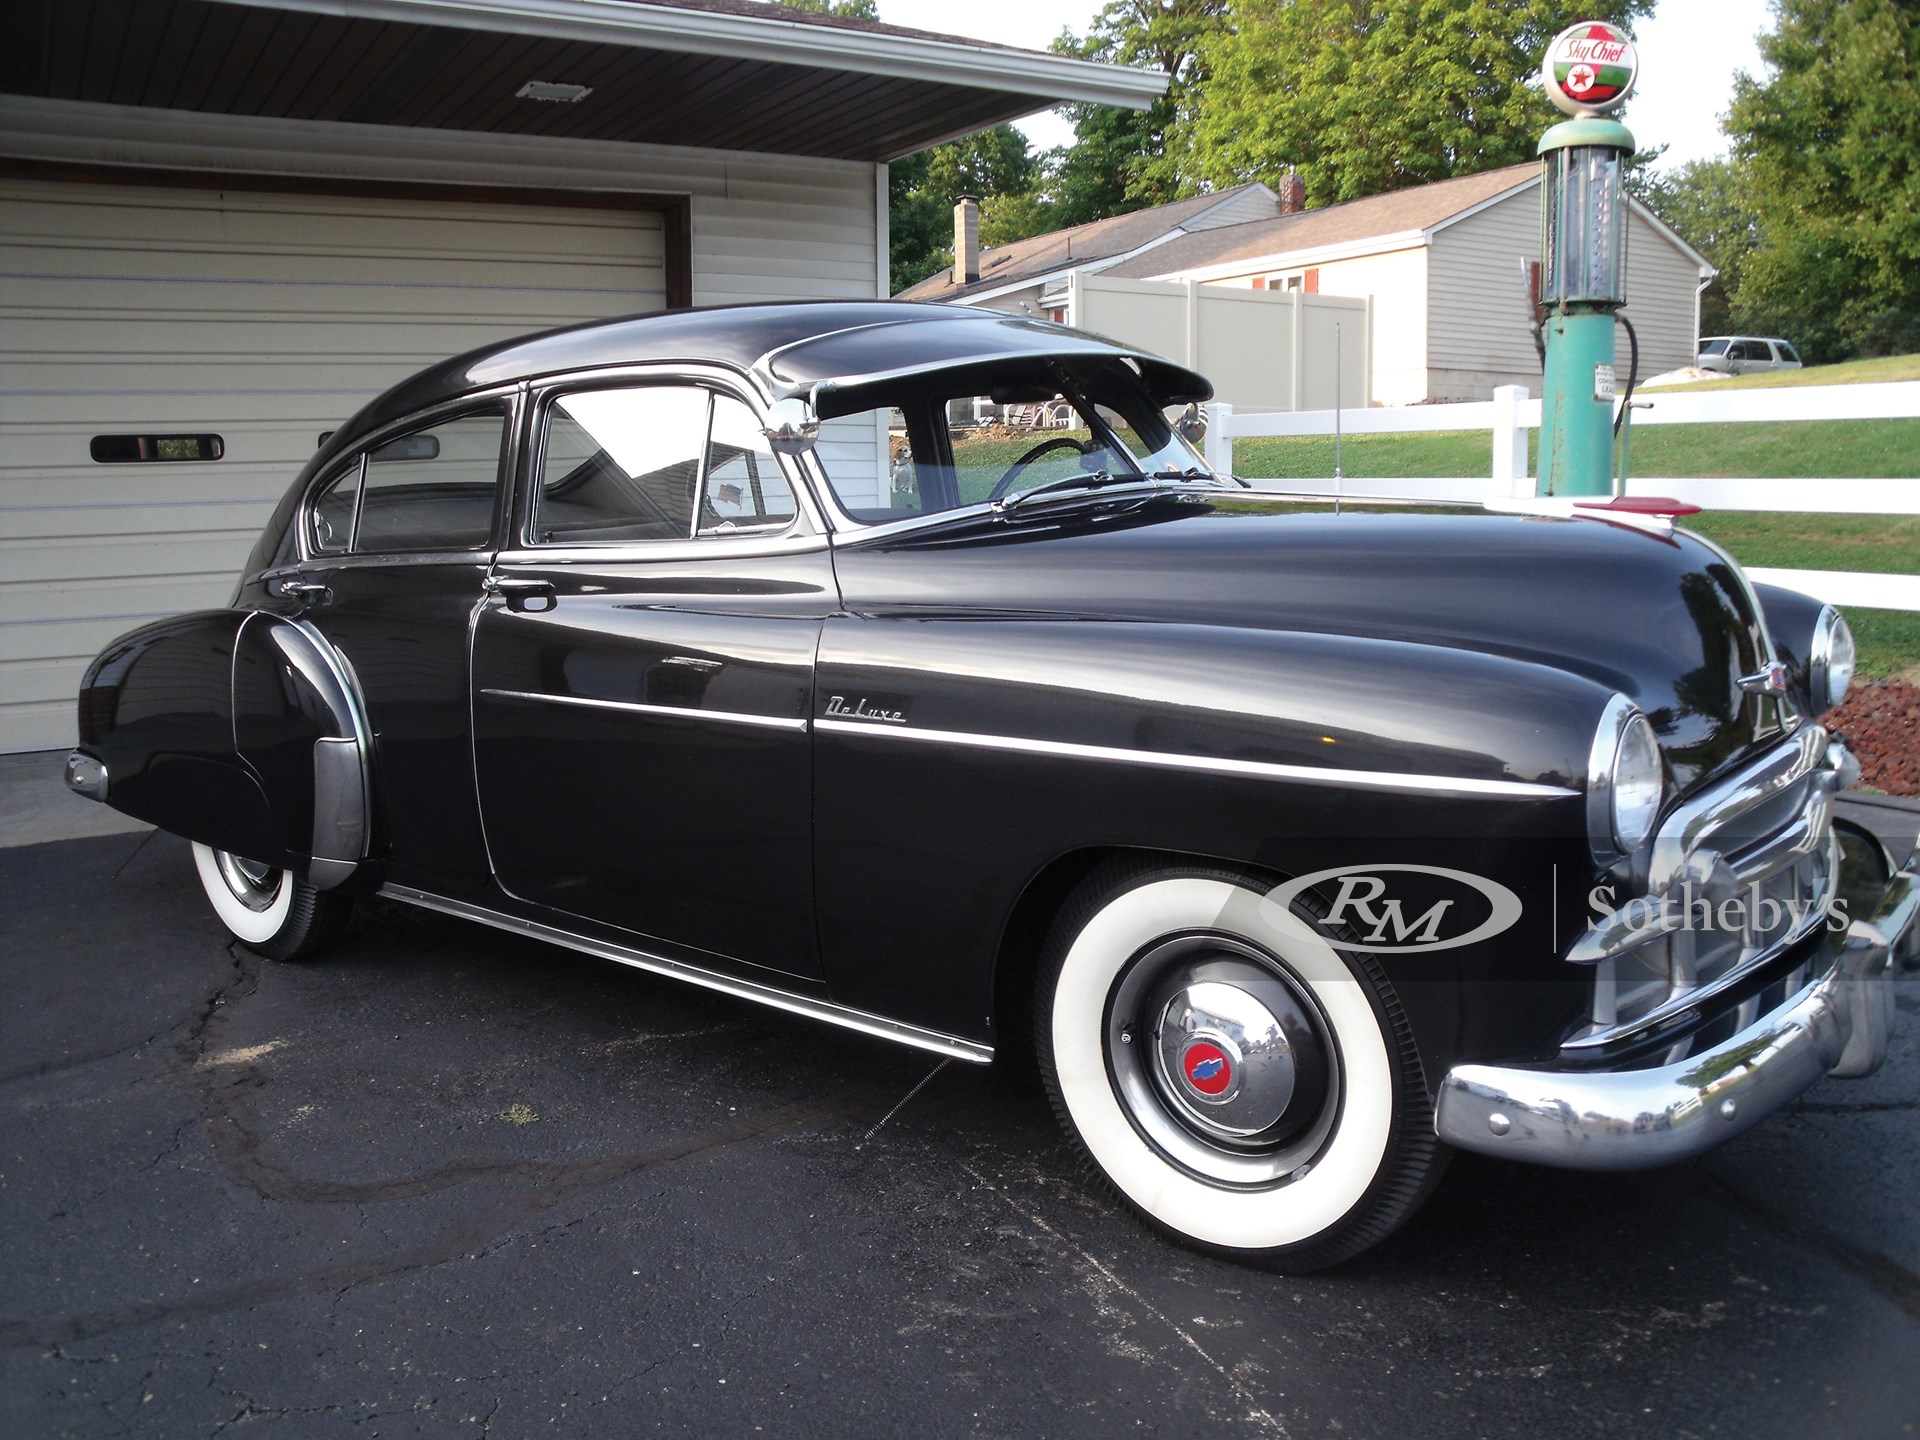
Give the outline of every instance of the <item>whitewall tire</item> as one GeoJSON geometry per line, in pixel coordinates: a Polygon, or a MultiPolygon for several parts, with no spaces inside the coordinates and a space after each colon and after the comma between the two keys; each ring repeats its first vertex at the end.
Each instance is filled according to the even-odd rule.
{"type": "Polygon", "coordinates": [[[331,941],[343,926],[350,902],[344,897],[323,893],[296,879],[289,870],[272,868],[196,842],[192,846],[198,876],[216,915],[236,940],[269,959],[289,960],[307,957],[331,941]]]}
{"type": "Polygon", "coordinates": [[[1392,988],[1366,956],[1335,949],[1313,915],[1268,899],[1264,891],[1228,871],[1125,860],[1094,874],[1057,921],[1037,977],[1036,1038],[1041,1073],[1059,1116],[1092,1163],[1130,1205],[1155,1224],[1199,1246],[1299,1271],[1335,1264],[1376,1243],[1411,1214],[1437,1179],[1440,1157],[1418,1060],[1392,988]]]}

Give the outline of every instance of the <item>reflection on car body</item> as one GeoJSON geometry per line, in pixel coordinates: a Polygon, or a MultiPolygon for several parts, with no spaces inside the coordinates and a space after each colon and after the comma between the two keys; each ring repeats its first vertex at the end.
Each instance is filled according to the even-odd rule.
{"type": "Polygon", "coordinates": [[[1621,927],[1626,899],[1747,886],[1826,914],[1840,887],[1831,799],[1847,762],[1817,720],[1846,691],[1852,642],[1838,613],[1794,593],[1755,587],[1713,546],[1656,518],[1293,504],[1212,474],[1184,434],[1207,382],[1163,359],[1047,323],[942,307],[848,302],[681,312],[557,331],[454,358],[387,392],[329,437],[268,522],[230,607],[145,626],[102,652],[83,689],[74,788],[187,837],[219,919],[263,955],[293,959],[322,949],[356,895],[381,893],[963,1061],[1031,1060],[1070,1134],[1140,1214],[1188,1242],[1298,1270],[1336,1262],[1380,1240],[1417,1207],[1455,1146],[1551,1164],[1614,1168],[1680,1159],[1750,1125],[1826,1072],[1865,1073],[1885,1051],[1886,972],[1917,903],[1901,857],[1880,856],[1850,929],[1621,927]],[[1616,907],[1591,915],[1585,897],[1603,882],[1616,907]]]}

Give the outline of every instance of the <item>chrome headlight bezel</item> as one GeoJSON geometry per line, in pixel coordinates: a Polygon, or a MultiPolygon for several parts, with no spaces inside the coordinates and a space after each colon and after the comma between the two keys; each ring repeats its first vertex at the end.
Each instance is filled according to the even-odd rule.
{"type": "Polygon", "coordinates": [[[1588,764],[1587,817],[1590,843],[1597,860],[1604,864],[1637,854],[1653,836],[1665,797],[1665,771],[1654,729],[1643,713],[1626,696],[1616,694],[1609,702],[1595,731],[1588,764]]]}
{"type": "Polygon", "coordinates": [[[1857,646],[1849,624],[1833,605],[1824,605],[1817,618],[1809,651],[1809,692],[1816,716],[1841,704],[1850,689],[1857,662],[1857,646]]]}

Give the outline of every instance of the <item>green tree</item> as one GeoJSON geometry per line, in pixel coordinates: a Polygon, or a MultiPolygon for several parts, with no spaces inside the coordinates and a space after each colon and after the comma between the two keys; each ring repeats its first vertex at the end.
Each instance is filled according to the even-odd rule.
{"type": "Polygon", "coordinates": [[[1065,33],[1053,44],[1055,52],[1117,64],[1160,69],[1170,77],[1168,92],[1143,112],[1091,104],[1070,104],[1061,109],[1076,127],[1073,145],[1051,153],[1047,186],[1055,225],[1062,228],[1177,199],[1195,190],[1176,147],[1186,119],[1198,104],[1207,76],[1201,59],[1203,43],[1226,23],[1227,0],[1112,0],[1097,14],[1086,37],[1065,33]]]}
{"type": "Polygon", "coordinates": [[[879,20],[876,0],[778,0],[778,3],[797,10],[846,18],[879,20]]]}
{"type": "Polygon", "coordinates": [[[1052,227],[1036,206],[1007,208],[1009,199],[1031,199],[1041,175],[1041,165],[1023,134],[1008,123],[894,161],[889,170],[890,286],[895,293],[952,264],[952,210],[960,195],[971,195],[984,201],[983,244],[998,243],[1052,227]],[[1021,232],[1018,216],[1035,227],[1021,232]],[[986,215],[996,216],[990,238],[986,215]]]}
{"type": "Polygon", "coordinates": [[[1732,298],[1740,327],[1788,335],[1810,359],[1827,360],[1920,350],[1920,8],[1911,0],[1776,0],[1776,28],[1759,43],[1769,73],[1762,79],[1739,76],[1728,130],[1746,174],[1759,237],[1732,298]]]}
{"type": "MultiPolygon", "coordinates": [[[[1209,34],[1196,62],[1209,76],[1206,94],[1174,145],[1194,179],[1225,185],[1256,179],[1274,183],[1289,168],[1298,169],[1311,206],[1353,199],[1528,160],[1551,113],[1531,83],[1551,38],[1571,21],[1563,0],[1235,0],[1232,25],[1209,34]]],[[[1580,16],[1623,23],[1652,12],[1654,0],[1595,0],[1580,16]]]]}
{"type": "Polygon", "coordinates": [[[1748,260],[1757,246],[1758,232],[1744,169],[1729,159],[1691,161],[1670,172],[1648,172],[1634,188],[1639,197],[1719,271],[1701,299],[1701,334],[1725,333],[1734,327],[1732,310],[1748,260]]]}

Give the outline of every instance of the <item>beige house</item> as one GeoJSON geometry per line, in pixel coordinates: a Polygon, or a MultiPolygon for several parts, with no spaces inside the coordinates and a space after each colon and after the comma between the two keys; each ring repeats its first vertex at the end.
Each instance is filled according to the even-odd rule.
{"type": "MultiPolygon", "coordinates": [[[[1540,256],[1539,166],[1529,163],[1347,203],[1186,234],[1106,267],[1103,274],[1119,279],[1164,280],[1372,298],[1372,398],[1381,405],[1486,398],[1497,385],[1519,384],[1539,393],[1540,366],[1528,328],[1524,266],[1540,256]]],[[[1691,364],[1696,351],[1699,293],[1715,272],[1711,265],[1643,205],[1629,201],[1626,315],[1639,334],[1641,377],[1691,364]]],[[[1624,336],[1619,347],[1622,374],[1628,358],[1624,336]]]]}

